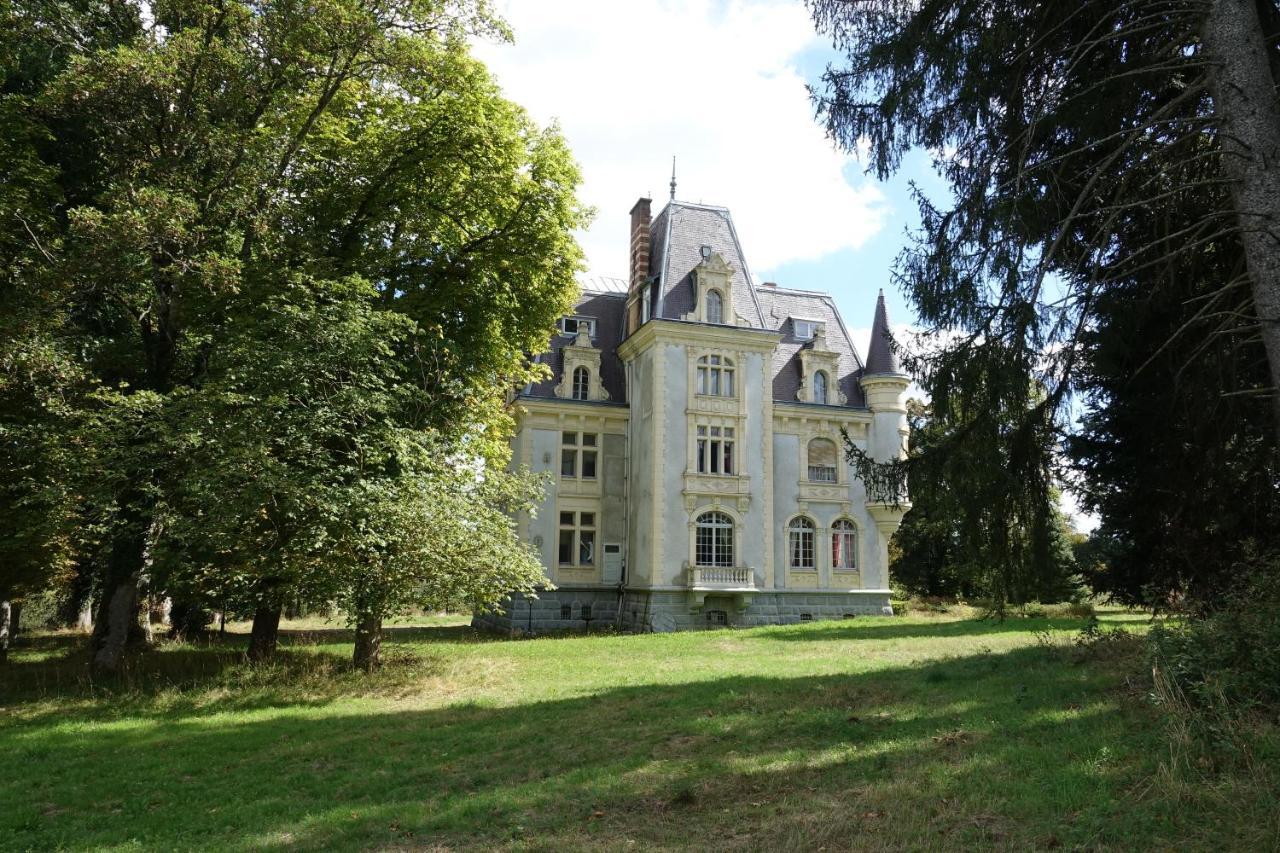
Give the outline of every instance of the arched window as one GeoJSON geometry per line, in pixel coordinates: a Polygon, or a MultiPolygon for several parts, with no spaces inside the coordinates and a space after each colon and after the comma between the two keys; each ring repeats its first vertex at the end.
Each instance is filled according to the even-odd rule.
{"type": "Polygon", "coordinates": [[[832,567],[837,570],[855,570],[857,566],[857,546],[856,529],[853,523],[846,519],[839,519],[832,524],[832,567]]]}
{"type": "Polygon", "coordinates": [[[721,324],[723,315],[723,300],[719,291],[712,289],[707,292],[706,317],[706,322],[716,324],[721,324]]]}
{"type": "Polygon", "coordinates": [[[821,404],[827,404],[828,400],[828,381],[827,374],[823,371],[817,371],[814,376],[813,395],[813,402],[821,404]]]}
{"type": "Polygon", "coordinates": [[[815,548],[815,524],[809,519],[802,516],[792,520],[788,527],[788,542],[789,566],[794,569],[811,570],[816,569],[815,548]]]}
{"type": "Polygon", "coordinates": [[[734,563],[734,523],[732,518],[725,513],[713,511],[698,516],[696,520],[695,563],[701,567],[732,567],[734,563]]]}
{"type": "Polygon", "coordinates": [[[572,399],[577,400],[588,400],[589,396],[590,375],[587,367],[580,366],[575,368],[573,372],[572,393],[572,399]]]}
{"type": "Polygon", "coordinates": [[[707,355],[700,358],[697,364],[697,393],[701,395],[723,396],[730,397],[734,396],[734,364],[731,359],[717,355],[707,355]]]}
{"type": "Polygon", "coordinates": [[[808,480],[814,482],[833,483],[837,482],[837,448],[834,442],[825,438],[814,438],[808,444],[808,480]]]}

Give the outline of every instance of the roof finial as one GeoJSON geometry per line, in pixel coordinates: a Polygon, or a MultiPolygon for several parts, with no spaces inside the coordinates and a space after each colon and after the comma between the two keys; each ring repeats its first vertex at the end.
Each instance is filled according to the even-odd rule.
{"type": "Polygon", "coordinates": [[[670,200],[674,202],[676,191],[676,156],[673,154],[672,163],[672,174],[670,184],[670,200]]]}

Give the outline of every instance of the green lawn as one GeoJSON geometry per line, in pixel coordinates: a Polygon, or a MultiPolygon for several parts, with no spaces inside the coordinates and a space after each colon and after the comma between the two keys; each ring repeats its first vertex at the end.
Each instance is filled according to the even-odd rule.
{"type": "MultiPolygon", "coordinates": [[[[1071,643],[1082,622],[1021,618],[1002,623],[909,615],[736,631],[509,641],[476,634],[455,618],[391,629],[388,668],[371,678],[347,670],[350,634],[314,623],[289,627],[282,663],[256,672],[238,661],[242,635],[204,647],[166,645],[139,660],[125,687],[89,684],[69,635],[32,636],[0,677],[0,849],[415,849],[973,849],[1275,849],[1280,841],[1274,788],[1161,783],[1157,765],[1168,753],[1160,716],[1147,700],[1139,643],[1113,642],[1083,652],[1071,643]]],[[[1140,634],[1147,624],[1140,614],[1110,613],[1105,620],[1140,634]]]]}

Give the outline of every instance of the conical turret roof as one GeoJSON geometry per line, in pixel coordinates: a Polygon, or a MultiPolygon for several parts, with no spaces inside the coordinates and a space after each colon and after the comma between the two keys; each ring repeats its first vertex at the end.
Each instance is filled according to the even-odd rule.
{"type": "Polygon", "coordinates": [[[864,375],[887,374],[902,374],[902,370],[894,350],[883,290],[881,289],[878,297],[864,372],[864,375]]]}

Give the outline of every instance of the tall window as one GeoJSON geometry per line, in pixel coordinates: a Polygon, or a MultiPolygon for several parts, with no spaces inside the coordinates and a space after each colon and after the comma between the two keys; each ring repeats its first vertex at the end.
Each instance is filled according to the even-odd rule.
{"type": "Polygon", "coordinates": [[[856,529],[852,522],[846,519],[839,519],[832,526],[832,565],[835,570],[853,570],[857,568],[856,552],[857,548],[856,529]]]}
{"type": "Polygon", "coordinates": [[[815,524],[806,517],[798,517],[789,524],[788,535],[789,564],[792,569],[811,570],[816,568],[815,549],[815,524]]]}
{"type": "Polygon", "coordinates": [[[595,479],[597,469],[597,434],[596,433],[562,432],[561,478],[574,478],[595,479]]]}
{"type": "Polygon", "coordinates": [[[827,374],[823,371],[817,371],[814,376],[813,397],[815,403],[824,404],[828,404],[828,381],[827,374]]]}
{"type": "Polygon", "coordinates": [[[724,396],[730,397],[734,396],[734,364],[731,359],[717,355],[707,355],[700,358],[697,364],[697,393],[701,395],[724,396]]]}
{"type": "Polygon", "coordinates": [[[814,438],[808,444],[808,479],[812,482],[837,483],[837,471],[836,467],[837,449],[834,442],[825,438],[814,438]]]}
{"type": "Polygon", "coordinates": [[[575,400],[588,400],[589,395],[590,375],[588,368],[580,366],[575,368],[573,372],[572,391],[572,398],[575,400]]]}
{"type": "Polygon", "coordinates": [[[709,512],[701,515],[696,519],[695,562],[700,567],[730,567],[734,566],[733,557],[734,523],[731,517],[721,512],[709,512]]]}
{"type": "Polygon", "coordinates": [[[641,288],[640,295],[640,320],[641,324],[649,322],[651,309],[650,302],[650,287],[646,284],[641,288]]]}
{"type": "Polygon", "coordinates": [[[595,546],[596,521],[594,512],[584,512],[562,511],[559,515],[558,563],[563,566],[595,566],[595,546]]]}
{"type": "Polygon", "coordinates": [[[712,289],[707,292],[706,321],[713,324],[722,324],[723,310],[723,299],[719,291],[712,289]]]}
{"type": "Polygon", "coordinates": [[[696,439],[697,469],[699,474],[721,474],[730,475],[735,473],[735,457],[734,452],[735,430],[731,427],[700,425],[696,429],[696,439]]]}

